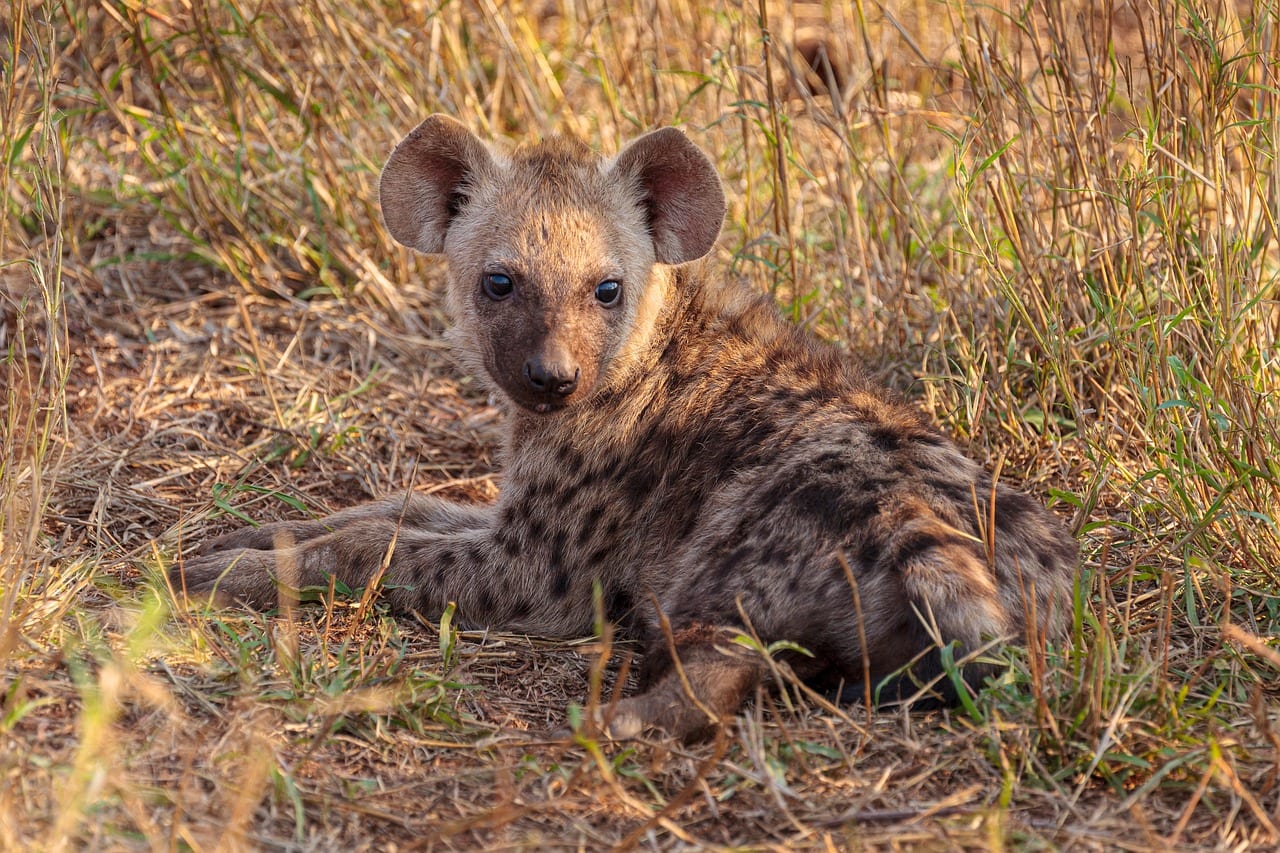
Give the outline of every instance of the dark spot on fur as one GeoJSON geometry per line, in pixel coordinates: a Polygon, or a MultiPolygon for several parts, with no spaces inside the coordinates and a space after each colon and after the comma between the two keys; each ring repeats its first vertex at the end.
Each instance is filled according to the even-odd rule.
{"type": "Polygon", "coordinates": [[[593,475],[596,480],[600,482],[613,482],[621,472],[624,463],[621,457],[615,456],[606,460],[601,463],[598,470],[593,475]]]}
{"type": "Polygon", "coordinates": [[[920,432],[913,434],[912,440],[918,443],[936,447],[942,447],[949,446],[951,443],[944,435],[932,430],[924,430],[920,432]]]}
{"type": "Polygon", "coordinates": [[[404,555],[407,558],[416,562],[425,559],[430,559],[430,553],[434,544],[429,542],[419,542],[403,541],[397,544],[397,552],[404,555]]]}
{"type": "Polygon", "coordinates": [[[626,589],[619,587],[612,587],[607,591],[606,602],[606,615],[612,621],[618,622],[626,620],[631,614],[634,605],[631,595],[626,589]]]}
{"type": "Polygon", "coordinates": [[[849,470],[851,463],[843,451],[829,451],[814,457],[809,464],[817,471],[827,477],[835,478],[849,470]]]}
{"type": "Polygon", "coordinates": [[[563,506],[573,501],[580,488],[585,484],[583,480],[579,479],[575,479],[560,486],[559,491],[552,492],[552,497],[557,505],[563,506]]]}
{"type": "Polygon", "coordinates": [[[510,523],[515,524],[531,516],[532,502],[531,496],[526,491],[514,504],[509,506],[510,512],[510,523]]]}
{"type": "Polygon", "coordinates": [[[864,526],[870,518],[879,512],[879,503],[874,493],[847,488],[829,478],[817,478],[810,480],[801,480],[799,485],[790,490],[783,500],[798,514],[817,523],[823,528],[839,536],[850,531],[864,526]]]}
{"type": "Polygon", "coordinates": [[[624,493],[633,508],[638,508],[643,505],[651,498],[661,479],[657,470],[652,466],[638,463],[625,478],[622,485],[624,493]]]}
{"type": "Polygon", "coordinates": [[[875,537],[867,536],[859,544],[856,554],[856,564],[867,570],[878,565],[883,551],[883,543],[875,537]]]}
{"type": "Polygon", "coordinates": [[[843,531],[865,526],[874,517],[881,512],[880,502],[874,494],[860,493],[854,495],[843,495],[839,505],[838,512],[843,531]]]}
{"type": "Polygon", "coordinates": [[[1023,494],[1002,489],[996,496],[996,524],[998,528],[1007,532],[1017,531],[1035,523],[1034,517],[1041,512],[1039,505],[1032,499],[1023,494]]]}
{"type": "Polygon", "coordinates": [[[756,495],[755,505],[762,511],[767,513],[783,503],[794,489],[795,483],[785,476],[781,476],[756,495]]]}
{"type": "Polygon", "coordinates": [[[691,502],[691,511],[687,512],[683,521],[675,537],[675,542],[682,542],[688,539],[696,529],[700,518],[700,514],[696,509],[702,504],[702,499],[699,495],[697,502],[691,502]]]}
{"type": "Polygon", "coordinates": [[[503,531],[498,535],[498,539],[506,556],[513,559],[520,555],[521,549],[520,543],[517,537],[509,531],[503,531]]]}
{"type": "Polygon", "coordinates": [[[937,549],[946,544],[946,540],[934,533],[925,531],[919,531],[908,534],[904,534],[895,538],[890,556],[897,567],[916,559],[929,552],[937,549]]]}
{"type": "Polygon", "coordinates": [[[565,559],[565,547],[567,535],[564,529],[556,532],[551,545],[550,562],[553,567],[560,567],[565,559]]]}
{"type": "Polygon", "coordinates": [[[790,493],[789,502],[797,511],[805,516],[837,521],[836,511],[842,496],[842,490],[828,481],[818,480],[802,483],[790,493]]]}
{"type": "Polygon", "coordinates": [[[878,451],[885,453],[893,453],[901,449],[902,439],[901,434],[883,425],[872,428],[867,432],[872,444],[878,451]]]}
{"type": "Polygon", "coordinates": [[[683,389],[687,381],[687,377],[677,369],[673,369],[669,373],[664,384],[664,391],[668,397],[674,397],[683,389]]]}
{"type": "Polygon", "coordinates": [[[722,586],[733,573],[734,575],[735,563],[724,557],[714,561],[711,571],[711,575],[717,584],[722,586]]]}
{"type": "Polygon", "coordinates": [[[569,592],[571,580],[569,572],[562,568],[553,577],[550,592],[551,596],[556,600],[561,600],[565,599],[569,592]]]}
{"type": "Polygon", "coordinates": [[[435,559],[442,568],[447,568],[452,566],[456,560],[456,556],[453,551],[445,549],[439,552],[435,559]]]}
{"type": "Polygon", "coordinates": [[[812,402],[826,398],[830,395],[821,386],[817,387],[808,388],[796,395],[795,399],[801,402],[812,402]]]}
{"type": "Polygon", "coordinates": [[[744,413],[742,423],[745,427],[736,437],[735,445],[743,464],[751,465],[758,464],[763,455],[775,453],[777,449],[769,445],[776,434],[776,427],[767,419],[757,416],[753,418],[750,413],[744,413]]]}
{"type": "Polygon", "coordinates": [[[481,589],[477,597],[476,606],[478,612],[470,614],[472,618],[493,618],[496,601],[493,594],[489,589],[481,589]]]}
{"type": "Polygon", "coordinates": [[[903,454],[894,454],[890,457],[892,461],[888,469],[890,473],[901,480],[914,479],[918,476],[919,471],[914,459],[903,454]]]}
{"type": "Polygon", "coordinates": [[[467,549],[467,554],[469,559],[474,566],[480,566],[486,563],[486,555],[484,547],[478,543],[473,542],[468,544],[467,549]]]}
{"type": "Polygon", "coordinates": [[[583,518],[581,522],[581,526],[575,541],[578,548],[584,547],[594,534],[605,511],[604,505],[596,505],[591,508],[583,518]]]}

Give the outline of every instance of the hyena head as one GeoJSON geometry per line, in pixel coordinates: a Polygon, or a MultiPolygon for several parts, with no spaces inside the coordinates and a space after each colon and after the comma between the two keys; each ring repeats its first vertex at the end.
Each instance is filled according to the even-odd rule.
{"type": "Polygon", "coordinates": [[[397,242],[426,253],[444,253],[449,265],[448,305],[455,327],[450,333],[462,361],[487,375],[497,389],[525,410],[546,413],[584,402],[633,365],[652,333],[673,278],[664,266],[691,262],[708,253],[718,235],[726,207],[719,179],[709,160],[680,132],[669,127],[638,138],[611,161],[602,160],[577,140],[556,138],[506,154],[490,149],[453,118],[435,114],[413,130],[395,149],[381,174],[380,193],[384,221],[397,242]]]}

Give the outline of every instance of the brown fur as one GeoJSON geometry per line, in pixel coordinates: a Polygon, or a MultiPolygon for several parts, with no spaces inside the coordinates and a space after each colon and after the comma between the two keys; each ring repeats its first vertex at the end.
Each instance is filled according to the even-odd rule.
{"type": "Polygon", "coordinates": [[[972,651],[991,638],[1020,639],[1033,612],[1043,633],[1059,627],[1070,602],[1077,547],[1063,526],[1036,502],[999,484],[911,407],[868,382],[855,363],[783,322],[769,301],[707,273],[700,259],[714,244],[725,209],[720,183],[709,161],[678,130],[662,129],[633,142],[613,162],[602,162],[579,142],[556,139],[499,156],[451,119],[433,115],[396,147],[382,176],[385,223],[398,241],[448,257],[452,338],[461,359],[510,404],[503,490],[494,506],[464,506],[421,495],[395,497],[340,512],[322,521],[285,522],[223,536],[177,569],[186,590],[261,607],[273,606],[283,567],[301,585],[323,585],[329,572],[351,587],[367,585],[386,562],[384,595],[399,611],[437,615],[453,600],[466,623],[553,636],[579,635],[592,629],[592,586],[599,583],[610,616],[644,644],[643,693],[620,704],[612,731],[627,736],[653,725],[681,737],[734,710],[765,673],[759,658],[727,640],[746,616],[762,641],[791,640],[815,654],[795,661],[805,676],[831,683],[862,681],[864,654],[877,683],[924,653],[923,675],[940,671],[934,637],[972,651]],[[548,365],[577,383],[555,389],[530,383],[528,365],[548,365]],[[486,274],[507,275],[514,292],[498,302],[483,291],[486,274]],[[622,297],[609,307],[596,300],[596,286],[606,280],[621,282],[622,297]],[[684,676],[674,667],[655,604],[670,622],[684,676]],[[854,572],[863,624],[841,560],[854,572]]]}

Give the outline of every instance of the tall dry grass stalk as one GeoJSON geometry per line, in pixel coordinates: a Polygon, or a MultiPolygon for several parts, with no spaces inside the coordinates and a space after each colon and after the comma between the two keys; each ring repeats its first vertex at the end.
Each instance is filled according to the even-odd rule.
{"type": "Polygon", "coordinates": [[[0,419],[0,661],[20,646],[24,632],[42,633],[50,616],[70,605],[70,588],[49,579],[58,574],[43,528],[46,516],[57,511],[53,493],[68,440],[64,402],[71,360],[67,333],[63,271],[66,191],[64,185],[69,128],[56,117],[54,92],[61,47],[50,23],[19,5],[10,26],[4,78],[0,91],[0,150],[6,166],[0,173],[0,196],[8,200],[4,218],[0,218],[0,389],[5,407],[0,419]]]}

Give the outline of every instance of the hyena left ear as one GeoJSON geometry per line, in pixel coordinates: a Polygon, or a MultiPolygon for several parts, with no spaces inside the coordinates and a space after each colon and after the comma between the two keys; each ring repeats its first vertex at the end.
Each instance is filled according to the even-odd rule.
{"type": "Polygon", "coordinates": [[[611,172],[634,184],[647,210],[657,261],[666,264],[680,264],[701,258],[709,252],[718,237],[726,210],[725,199],[719,176],[709,159],[679,130],[669,127],[651,132],[637,139],[623,149],[614,162],[611,172]]]}
{"type": "Polygon", "coordinates": [[[454,217],[467,198],[468,191],[490,174],[494,167],[492,158],[484,144],[461,123],[444,114],[436,114],[429,117],[407,135],[393,151],[381,174],[379,190],[383,218],[388,230],[396,241],[426,254],[443,252],[446,233],[454,217]]]}

